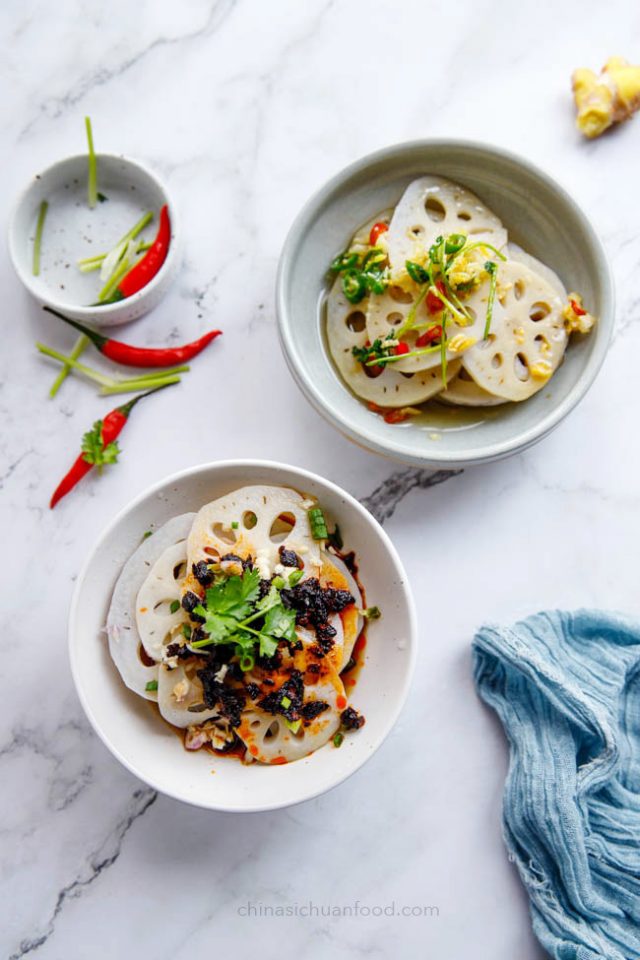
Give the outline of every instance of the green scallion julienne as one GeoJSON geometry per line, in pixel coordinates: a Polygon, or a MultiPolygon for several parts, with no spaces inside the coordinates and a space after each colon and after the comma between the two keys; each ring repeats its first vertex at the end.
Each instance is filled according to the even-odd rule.
{"type": "Polygon", "coordinates": [[[308,517],[313,539],[317,540],[328,539],[329,535],[327,526],[323,511],[318,507],[308,510],[308,517]]]}
{"type": "MultiPolygon", "coordinates": [[[[71,373],[72,365],[66,362],[59,373],[50,390],[49,395],[52,400],[55,397],[65,379],[71,373]]],[[[80,334],[76,341],[72,350],[69,356],[72,361],[77,361],[89,344],[89,339],[84,334],[80,334]]]]}
{"type": "Polygon", "coordinates": [[[484,340],[489,336],[496,293],[497,283],[497,275],[498,267],[496,263],[488,260],[485,264],[485,268],[489,274],[490,278],[490,285],[487,303],[487,311],[484,332],[484,340]]]}
{"type": "Polygon", "coordinates": [[[94,149],[91,121],[88,115],[85,119],[85,123],[88,147],[88,204],[91,209],[95,208],[97,201],[97,161],[94,149]]]}
{"type": "Polygon", "coordinates": [[[43,229],[48,209],[48,203],[45,199],[40,205],[36,227],[33,251],[33,258],[32,271],[34,276],[39,276],[40,272],[41,249],[43,229]]]}

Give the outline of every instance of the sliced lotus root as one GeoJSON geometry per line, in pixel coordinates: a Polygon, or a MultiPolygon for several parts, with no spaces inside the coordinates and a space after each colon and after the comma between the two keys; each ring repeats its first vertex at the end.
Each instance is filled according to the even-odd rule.
{"type": "Polygon", "coordinates": [[[150,700],[157,700],[157,692],[145,689],[148,682],[158,680],[158,664],[152,664],[142,644],[136,621],[136,602],[138,594],[152,568],[167,550],[185,541],[196,514],[188,513],[171,519],[142,542],[125,564],[115,586],[107,618],[107,632],[110,654],[127,687],[139,695],[150,700]]]}
{"type": "Polygon", "coordinates": [[[498,217],[482,203],[478,197],[463,186],[435,176],[425,176],[410,183],[395,209],[386,238],[392,276],[397,277],[405,275],[406,260],[422,261],[437,237],[460,233],[464,233],[475,241],[483,240],[500,249],[507,243],[507,232],[498,217]]]}
{"type": "MultiPolygon", "coordinates": [[[[367,368],[354,357],[352,352],[354,347],[363,347],[369,338],[366,327],[367,299],[356,305],[351,304],[344,295],[338,278],[332,288],[327,301],[327,339],[332,357],[344,381],[359,398],[382,407],[401,407],[424,402],[442,389],[442,379],[440,369],[404,374],[394,369],[396,363],[379,370],[367,368]]],[[[449,379],[460,369],[458,364],[451,364],[448,373],[449,379]]]]}
{"type": "Polygon", "coordinates": [[[171,669],[165,665],[160,665],[158,676],[158,706],[161,714],[168,723],[183,729],[219,717],[219,711],[205,706],[202,684],[196,673],[203,666],[199,660],[182,663],[171,669]]]}
{"type": "Polygon", "coordinates": [[[145,650],[152,659],[160,661],[163,655],[163,648],[169,641],[173,631],[189,618],[180,604],[183,583],[187,570],[187,543],[185,538],[164,551],[149,572],[138,594],[136,602],[136,621],[140,637],[145,650]]]}
{"type": "Polygon", "coordinates": [[[323,565],[321,579],[323,586],[332,586],[337,589],[349,591],[354,598],[354,604],[347,607],[340,613],[339,617],[342,626],[343,638],[340,661],[336,664],[339,671],[345,667],[352,655],[353,648],[363,626],[363,618],[361,612],[363,605],[362,595],[355,579],[344,562],[333,554],[325,553],[323,557],[323,565]]]}
{"type": "Polygon", "coordinates": [[[541,261],[521,248],[520,246],[510,241],[504,253],[508,256],[508,259],[516,261],[529,268],[532,272],[536,273],[548,282],[556,291],[566,304],[567,298],[567,291],[560,277],[549,267],[541,261]]]}
{"type": "Polygon", "coordinates": [[[495,396],[478,386],[467,371],[463,367],[458,374],[448,385],[447,389],[443,391],[437,396],[437,400],[451,405],[473,407],[487,407],[499,405],[507,402],[504,398],[495,396]]]}
{"type": "MultiPolygon", "coordinates": [[[[313,502],[305,499],[300,493],[290,488],[264,485],[255,485],[241,488],[206,505],[198,512],[189,535],[187,554],[188,571],[192,571],[192,565],[202,560],[215,561],[230,553],[244,559],[251,556],[263,577],[269,578],[280,560],[279,553],[280,548],[294,551],[302,561],[305,576],[317,576],[320,568],[320,545],[312,538],[307,512],[313,502]]],[[[199,588],[191,573],[187,574],[183,590],[199,588]]]]}
{"type": "Polygon", "coordinates": [[[463,359],[464,367],[480,387],[492,394],[513,401],[525,400],[543,387],[562,361],[568,339],[562,315],[564,304],[560,296],[547,280],[515,260],[498,264],[498,294],[494,309],[494,316],[489,337],[467,351],[463,359]]]}
{"type": "MultiPolygon", "coordinates": [[[[402,287],[391,285],[384,294],[369,296],[367,314],[367,335],[371,342],[378,338],[383,339],[398,329],[405,321],[419,292],[419,287],[411,283],[412,293],[406,293],[406,284],[402,287]]],[[[486,319],[486,304],[490,283],[486,280],[463,302],[472,320],[448,316],[446,334],[456,348],[447,351],[447,360],[452,362],[462,356],[467,349],[483,337],[486,319]]],[[[431,353],[399,360],[392,364],[397,372],[407,373],[433,370],[437,368],[440,381],[441,353],[437,350],[431,353]]],[[[416,309],[415,322],[437,321],[438,317],[428,313],[425,297],[416,309]]],[[[416,342],[423,330],[411,331],[402,334],[402,340],[408,343],[411,350],[418,349],[416,342]]]]}
{"type": "MultiPolygon", "coordinates": [[[[290,729],[281,715],[270,713],[259,707],[256,702],[248,701],[237,733],[246,746],[250,756],[263,763],[279,763],[297,760],[322,747],[340,728],[340,714],[347,704],[344,686],[335,668],[327,658],[319,660],[304,650],[296,652],[293,665],[305,676],[304,705],[319,701],[328,706],[307,724],[303,723],[296,734],[290,729]],[[320,674],[310,675],[306,668],[312,662],[320,666],[320,674]],[[313,677],[313,682],[309,682],[308,677],[313,677]]],[[[281,684],[277,681],[273,690],[277,690],[281,684]]]]}

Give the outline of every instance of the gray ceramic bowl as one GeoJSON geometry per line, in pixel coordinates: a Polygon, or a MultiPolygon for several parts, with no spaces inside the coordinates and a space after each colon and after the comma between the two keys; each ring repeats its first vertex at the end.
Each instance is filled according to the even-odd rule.
{"type": "Polygon", "coordinates": [[[349,438],[371,450],[419,467],[461,466],[497,460],[527,448],[551,432],[585,395],[604,360],[614,325],[614,296],[610,271],[604,250],[587,218],[563,188],[529,162],[500,149],[474,142],[435,140],[398,144],[363,158],[336,175],[306,204],[290,230],[281,256],[277,284],[277,307],[280,339],[289,368],[306,397],[323,416],[349,438]],[[372,412],[347,389],[333,366],[324,343],[320,306],[326,287],[327,265],[346,245],[357,228],[379,212],[396,204],[408,182],[423,174],[438,174],[469,187],[502,218],[512,240],[555,269],[569,290],[579,290],[599,321],[587,338],[573,338],[563,364],[543,390],[525,402],[495,409],[490,415],[466,416],[463,430],[413,422],[390,426],[372,412]]]}

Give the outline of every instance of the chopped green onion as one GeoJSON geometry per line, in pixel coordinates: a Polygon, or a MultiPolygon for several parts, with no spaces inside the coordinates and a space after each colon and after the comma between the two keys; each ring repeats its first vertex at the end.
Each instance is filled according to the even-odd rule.
{"type": "Polygon", "coordinates": [[[97,200],[97,162],[94,149],[91,121],[89,117],[85,117],[85,123],[88,145],[88,206],[92,209],[96,206],[97,200]]]}
{"type": "Polygon", "coordinates": [[[109,198],[107,196],[100,192],[98,192],[97,195],[97,200],[101,203],[107,202],[109,198]]]}
{"type": "Polygon", "coordinates": [[[148,691],[157,691],[158,689],[158,681],[156,680],[152,680],[148,682],[147,682],[145,686],[145,690],[148,691]]]}
{"type": "Polygon", "coordinates": [[[179,610],[181,605],[179,600],[176,599],[171,602],[170,606],[170,610],[171,614],[175,613],[179,610]]]}
{"type": "Polygon", "coordinates": [[[40,272],[40,262],[42,235],[45,221],[48,209],[48,201],[42,201],[40,205],[36,227],[33,252],[33,262],[32,271],[34,276],[39,276],[40,272]]]}
{"type": "Polygon", "coordinates": [[[234,530],[239,528],[239,524],[238,521],[233,521],[231,524],[231,528],[234,529],[234,530]]]}
{"type": "Polygon", "coordinates": [[[497,284],[497,272],[498,268],[496,263],[491,261],[486,261],[485,268],[490,276],[490,285],[487,303],[487,311],[484,332],[484,340],[489,336],[495,299],[497,284]]]}
{"type": "Polygon", "coordinates": [[[190,625],[185,623],[182,627],[182,632],[185,639],[190,640],[192,633],[192,629],[190,625]]]}
{"type": "Polygon", "coordinates": [[[291,705],[292,701],[291,700],[288,696],[283,696],[280,702],[281,706],[285,709],[288,709],[291,705]]]}
{"type": "Polygon", "coordinates": [[[361,272],[354,269],[345,270],[342,280],[342,288],[346,298],[351,303],[355,304],[360,302],[364,297],[366,293],[366,285],[365,280],[361,272]]]}
{"type": "MultiPolygon", "coordinates": [[[[62,369],[59,373],[50,390],[49,394],[50,398],[54,398],[66,378],[71,372],[71,364],[65,363],[62,369]]],[[[68,357],[72,360],[77,360],[81,355],[89,344],[89,340],[84,334],[80,334],[76,341],[72,350],[68,357]]]]}
{"type": "Polygon", "coordinates": [[[378,606],[372,606],[362,611],[363,617],[368,620],[375,620],[380,619],[382,614],[378,606]]]}
{"type": "Polygon", "coordinates": [[[245,652],[241,656],[239,666],[243,672],[249,672],[254,668],[255,664],[255,659],[253,655],[249,653],[245,652]]]}
{"type": "Polygon", "coordinates": [[[286,585],[284,578],[280,576],[273,577],[272,583],[274,587],[279,590],[283,589],[286,585]]]}
{"type": "Polygon", "coordinates": [[[429,249],[429,257],[433,264],[439,265],[443,263],[444,257],[444,253],[445,241],[443,236],[438,236],[433,244],[429,249]]]}
{"type": "Polygon", "coordinates": [[[291,587],[295,586],[302,578],[304,574],[302,569],[295,569],[289,576],[288,583],[290,588],[291,587]]]}
{"type": "Polygon", "coordinates": [[[295,734],[299,731],[302,722],[301,718],[294,721],[290,721],[284,717],[284,721],[287,727],[295,734]]]}
{"type": "Polygon", "coordinates": [[[406,261],[405,265],[408,273],[412,280],[418,284],[424,284],[430,281],[431,279],[429,271],[419,264],[412,261],[406,261]]]}
{"type": "Polygon", "coordinates": [[[309,510],[308,515],[312,536],[316,540],[328,539],[328,530],[324,514],[321,508],[317,507],[309,510]]]}
{"type": "Polygon", "coordinates": [[[152,530],[147,530],[143,535],[142,539],[143,541],[147,539],[152,536],[153,532],[152,530]]]}
{"type": "Polygon", "coordinates": [[[342,744],[344,740],[344,735],[339,731],[334,735],[333,739],[333,743],[336,748],[339,748],[342,744]]]}

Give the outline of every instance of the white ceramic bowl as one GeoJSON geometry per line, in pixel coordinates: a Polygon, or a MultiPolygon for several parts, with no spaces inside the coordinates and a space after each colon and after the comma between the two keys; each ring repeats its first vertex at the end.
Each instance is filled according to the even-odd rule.
{"type": "Polygon", "coordinates": [[[33,177],[18,199],[10,220],[8,240],[11,259],[16,272],[25,287],[40,304],[50,306],[77,320],[88,320],[101,327],[118,325],[138,318],[157,305],[166,292],[178,265],[178,240],[176,211],[163,182],[142,163],[111,154],[98,154],[98,190],[109,199],[90,209],[87,203],[87,154],[65,158],[33,177]],[[98,307],[92,306],[102,285],[98,271],[83,274],[77,267],[77,260],[107,251],[148,211],[154,212],[154,219],[144,231],[145,238],[152,239],[157,231],[159,211],[164,204],[168,205],[172,231],[170,246],[164,263],[154,278],[138,292],[120,302],[98,307]],[[42,237],[40,275],[33,276],[33,253],[36,225],[41,202],[46,200],[49,204],[42,237]]]}
{"type": "Polygon", "coordinates": [[[389,538],[364,507],[333,483],[299,468],[262,461],[229,461],[199,466],[171,476],[141,495],[112,521],[93,550],[77,582],[70,615],[69,638],[72,673],[83,708],[96,732],[118,760],[143,781],[169,796],[202,807],[223,811],[246,812],[273,809],[307,800],[335,786],[357,770],[376,751],[393,726],[406,697],[414,665],[416,648],[416,624],[412,597],[404,569],[389,538]],[[351,700],[366,717],[366,725],[356,734],[348,735],[338,750],[331,743],[305,759],[278,766],[245,765],[233,758],[185,751],[180,736],[164,723],[151,704],[127,690],[110,658],[103,629],[113,587],[124,562],[139,544],[145,531],[180,513],[198,510],[203,504],[240,486],[254,483],[284,484],[317,496],[331,518],[339,523],[347,547],[355,550],[368,603],[381,606],[382,618],[369,624],[366,658],[351,700]]]}
{"type": "Polygon", "coordinates": [[[280,339],[289,368],[306,397],[323,416],[349,438],[371,450],[419,467],[465,466],[499,459],[523,450],[547,435],[578,403],[590,387],[606,355],[614,324],[614,298],[610,270],[601,244],[584,214],[561,186],[529,162],[503,150],[488,145],[463,141],[431,140],[396,145],[362,158],[336,175],[306,204],[291,228],[281,255],[277,285],[277,307],[280,339]],[[510,238],[556,270],[569,290],[578,290],[599,321],[589,336],[572,340],[562,366],[540,392],[525,402],[496,408],[485,416],[481,411],[476,423],[447,429],[410,420],[400,425],[387,424],[348,390],[330,360],[320,320],[320,305],[327,288],[327,267],[335,255],[344,250],[356,229],[375,215],[396,204],[409,181],[424,174],[440,175],[469,187],[499,215],[509,232],[510,238]]]}

